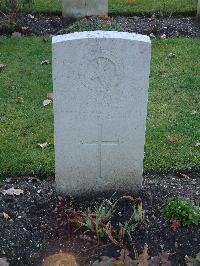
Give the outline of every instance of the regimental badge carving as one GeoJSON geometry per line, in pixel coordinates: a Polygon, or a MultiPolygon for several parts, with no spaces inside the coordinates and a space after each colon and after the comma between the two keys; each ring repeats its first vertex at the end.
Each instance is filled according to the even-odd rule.
{"type": "Polygon", "coordinates": [[[97,56],[99,57],[95,57],[94,51],[88,59],[85,55],[81,61],[80,77],[82,84],[83,82],[85,86],[92,88],[106,89],[106,90],[114,86],[118,86],[123,75],[123,70],[122,63],[116,58],[112,55],[110,51],[106,50],[102,50],[100,55],[97,56]]]}

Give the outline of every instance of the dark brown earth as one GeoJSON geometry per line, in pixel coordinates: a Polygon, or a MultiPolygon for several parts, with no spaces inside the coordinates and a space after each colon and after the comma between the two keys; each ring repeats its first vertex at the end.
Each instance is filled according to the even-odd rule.
{"type": "MultiPolygon", "coordinates": [[[[60,251],[73,253],[81,265],[88,265],[102,254],[104,255],[118,257],[119,248],[108,241],[103,242],[98,246],[96,241],[83,236],[83,232],[81,230],[74,232],[76,228],[71,225],[66,214],[69,208],[76,210],[85,209],[89,206],[93,208],[96,202],[101,202],[105,196],[104,194],[92,195],[83,198],[75,199],[67,197],[61,197],[56,194],[52,178],[42,181],[36,178],[27,177],[23,178],[8,178],[1,182],[0,187],[0,257],[7,257],[11,266],[22,266],[27,265],[40,266],[44,257],[60,251]],[[23,194],[18,196],[14,195],[4,195],[2,191],[12,187],[23,190],[23,194]],[[3,213],[8,214],[10,218],[5,218],[3,213]]],[[[131,194],[135,198],[141,197],[143,203],[145,212],[145,219],[137,228],[132,236],[134,245],[139,254],[146,243],[148,244],[150,256],[155,256],[161,251],[161,247],[171,254],[170,259],[173,265],[185,265],[185,255],[194,256],[200,251],[200,230],[199,226],[187,226],[178,228],[177,231],[173,231],[170,224],[163,219],[160,211],[162,206],[168,198],[177,195],[187,197],[199,205],[200,193],[200,173],[193,173],[186,177],[178,177],[174,174],[162,175],[146,175],[143,188],[138,194],[131,194]]],[[[120,221],[129,219],[131,214],[130,204],[123,204],[118,207],[120,215],[116,216],[116,220],[120,221]]],[[[131,251],[131,247],[127,242],[127,247],[131,251]]]]}
{"type": "MultiPolygon", "coordinates": [[[[200,22],[197,22],[196,17],[166,17],[154,16],[150,17],[138,16],[127,17],[119,16],[113,16],[112,21],[119,23],[123,26],[125,31],[138,33],[150,35],[152,38],[161,36],[165,33],[169,37],[174,37],[185,36],[189,37],[194,36],[200,36],[200,22]]],[[[64,19],[60,16],[51,16],[43,15],[29,14],[18,16],[16,20],[12,21],[11,25],[6,25],[6,17],[0,14],[0,35],[9,35],[17,31],[25,35],[53,35],[57,34],[64,29],[71,25],[75,20],[73,19],[64,19]]],[[[98,20],[100,19],[94,18],[87,18],[90,20],[98,20]]]]}

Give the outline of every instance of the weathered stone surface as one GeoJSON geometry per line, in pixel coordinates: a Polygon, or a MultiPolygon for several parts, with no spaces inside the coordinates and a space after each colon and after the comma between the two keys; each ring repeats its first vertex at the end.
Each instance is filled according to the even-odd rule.
{"type": "Polygon", "coordinates": [[[142,182],[145,130],[147,110],[147,95],[149,78],[151,46],[149,37],[135,34],[127,33],[96,31],[69,34],[53,37],[53,71],[54,93],[55,133],[56,184],[59,191],[69,194],[78,194],[91,191],[122,190],[133,190],[141,186],[142,182]]]}
{"type": "Polygon", "coordinates": [[[62,0],[62,13],[64,17],[80,17],[96,15],[107,15],[108,13],[108,0],[62,0]]]}

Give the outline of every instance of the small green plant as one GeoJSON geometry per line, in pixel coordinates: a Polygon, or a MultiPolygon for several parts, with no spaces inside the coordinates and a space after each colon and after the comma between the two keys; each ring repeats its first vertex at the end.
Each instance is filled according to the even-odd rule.
{"type": "Polygon", "coordinates": [[[78,229],[82,228],[86,229],[85,233],[91,232],[99,243],[101,239],[108,237],[113,243],[121,247],[124,247],[124,242],[127,236],[132,242],[132,238],[131,236],[134,232],[138,224],[144,220],[144,213],[141,199],[135,199],[130,196],[123,196],[116,200],[113,199],[114,194],[110,199],[105,199],[101,204],[97,204],[96,206],[92,211],[89,207],[86,211],[80,211],[76,212],[68,210],[69,219],[67,220],[77,225],[80,225],[78,229]],[[117,208],[118,203],[123,200],[130,201],[133,212],[129,220],[122,223],[124,224],[118,223],[113,226],[112,223],[113,218],[116,218],[117,208]]]}
{"type": "Polygon", "coordinates": [[[132,237],[131,236],[135,230],[138,224],[133,223],[133,219],[132,218],[134,217],[131,217],[130,220],[125,222],[124,225],[121,225],[121,229],[123,229],[121,231],[123,232],[123,236],[122,240],[123,240],[125,235],[126,233],[131,241],[132,241],[132,237]]]}
{"type": "Polygon", "coordinates": [[[162,212],[166,220],[171,221],[169,222],[178,221],[183,225],[198,224],[200,220],[200,210],[199,206],[195,206],[191,200],[185,198],[179,197],[175,197],[168,200],[168,201],[162,209],[162,212]]]}
{"type": "Polygon", "coordinates": [[[139,200],[135,206],[134,204],[134,218],[136,222],[142,222],[144,219],[144,214],[143,205],[141,200],[139,200]]]}
{"type": "Polygon", "coordinates": [[[112,200],[104,200],[102,204],[98,206],[97,204],[96,206],[93,213],[92,212],[88,207],[88,211],[83,214],[83,219],[80,224],[85,227],[90,231],[94,233],[98,241],[106,235],[106,230],[104,224],[108,222],[112,215],[113,211],[113,205],[111,201],[112,200]]]}
{"type": "Polygon", "coordinates": [[[67,28],[60,31],[59,32],[60,34],[77,32],[86,31],[106,30],[109,31],[124,31],[124,30],[123,26],[118,23],[110,21],[102,22],[104,21],[95,21],[83,20],[79,20],[81,21],[77,21],[67,28]]]}

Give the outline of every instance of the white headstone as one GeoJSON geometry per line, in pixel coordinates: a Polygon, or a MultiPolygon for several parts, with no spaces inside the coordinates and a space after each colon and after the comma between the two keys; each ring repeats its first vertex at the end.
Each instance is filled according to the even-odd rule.
{"type": "Polygon", "coordinates": [[[151,46],[149,37],[130,33],[118,32],[97,31],[76,33],[53,37],[53,77],[54,89],[55,139],[56,183],[58,191],[69,194],[79,194],[92,191],[121,190],[134,190],[141,186],[142,182],[145,132],[147,109],[147,96],[149,79],[151,46]]]}
{"type": "Polygon", "coordinates": [[[64,17],[75,17],[94,16],[107,15],[108,13],[108,0],[62,0],[62,13],[64,17]]]}

